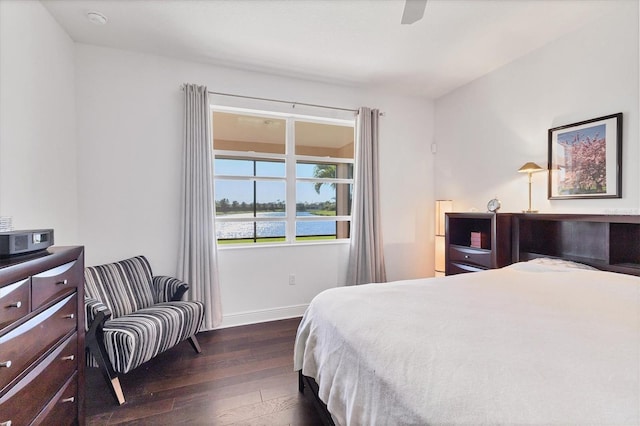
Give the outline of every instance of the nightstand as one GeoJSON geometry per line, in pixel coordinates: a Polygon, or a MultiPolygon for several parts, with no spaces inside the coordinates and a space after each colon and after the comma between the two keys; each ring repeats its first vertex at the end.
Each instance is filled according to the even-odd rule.
{"type": "Polygon", "coordinates": [[[512,215],[507,213],[447,213],[445,217],[446,230],[445,245],[445,275],[452,275],[461,273],[474,272],[502,267],[512,263],[511,240],[511,231],[512,215]]]}

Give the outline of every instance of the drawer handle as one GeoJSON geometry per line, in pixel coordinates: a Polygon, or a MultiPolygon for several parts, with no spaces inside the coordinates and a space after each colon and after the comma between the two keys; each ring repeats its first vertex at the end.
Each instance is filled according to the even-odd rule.
{"type": "MultiPolygon", "coordinates": [[[[11,367],[13,361],[9,360],[8,361],[0,362],[0,367],[4,367],[7,368],[11,367]]],[[[1,423],[0,425],[1,426],[1,423]]]]}
{"type": "Polygon", "coordinates": [[[73,355],[69,355],[67,356],[60,357],[62,358],[60,359],[64,361],[69,360],[74,360],[75,358],[75,356],[73,355]]]}
{"type": "Polygon", "coordinates": [[[72,319],[76,316],[73,314],[66,314],[68,315],[64,315],[63,318],[68,319],[72,319]]]}
{"type": "Polygon", "coordinates": [[[66,285],[68,284],[68,280],[66,279],[63,280],[56,283],[58,285],[66,285]]]}
{"type": "Polygon", "coordinates": [[[68,397],[70,398],[65,398],[61,400],[62,403],[66,403],[71,402],[71,403],[75,401],[75,397],[68,397]]]}
{"type": "Polygon", "coordinates": [[[466,259],[469,259],[471,257],[468,255],[464,255],[465,260],[466,259]]]}
{"type": "MultiPolygon", "coordinates": [[[[18,301],[16,302],[11,303],[6,307],[11,308],[20,308],[22,306],[22,302],[21,301],[18,301]]],[[[0,425],[1,426],[1,423],[0,425]]]]}
{"type": "Polygon", "coordinates": [[[6,421],[0,422],[0,426],[12,426],[12,421],[10,420],[8,421],[6,421]]]}

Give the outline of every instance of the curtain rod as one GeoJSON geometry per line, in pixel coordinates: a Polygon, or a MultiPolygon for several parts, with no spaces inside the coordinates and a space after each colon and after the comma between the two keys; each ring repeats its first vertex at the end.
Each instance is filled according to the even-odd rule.
{"type": "Polygon", "coordinates": [[[247,99],[266,101],[282,103],[288,104],[292,104],[293,109],[297,105],[328,109],[346,111],[357,113],[358,111],[357,109],[353,109],[314,104],[300,102],[280,100],[274,99],[257,97],[241,95],[225,93],[220,92],[208,91],[209,94],[216,95],[235,97],[247,99]]]}
{"type": "MultiPolygon", "coordinates": [[[[296,104],[297,105],[336,110],[352,112],[358,114],[359,110],[355,109],[336,107],[328,106],[324,105],[282,100],[249,96],[225,93],[221,92],[207,91],[209,93],[207,94],[216,95],[234,97],[257,100],[291,104],[294,109],[296,104]]],[[[381,116],[386,116],[385,112],[380,111],[378,115],[381,116]]],[[[180,90],[184,90],[185,85],[184,84],[180,86],[180,90]]]]}

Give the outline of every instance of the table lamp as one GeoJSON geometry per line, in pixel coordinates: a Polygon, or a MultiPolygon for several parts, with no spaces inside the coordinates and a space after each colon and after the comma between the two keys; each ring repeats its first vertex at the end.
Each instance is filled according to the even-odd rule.
{"type": "Polygon", "coordinates": [[[529,196],[528,201],[529,201],[528,210],[523,211],[523,213],[537,213],[537,210],[532,210],[531,201],[531,194],[532,174],[536,172],[544,171],[545,170],[535,163],[531,162],[527,162],[517,171],[523,173],[528,173],[529,196]]]}

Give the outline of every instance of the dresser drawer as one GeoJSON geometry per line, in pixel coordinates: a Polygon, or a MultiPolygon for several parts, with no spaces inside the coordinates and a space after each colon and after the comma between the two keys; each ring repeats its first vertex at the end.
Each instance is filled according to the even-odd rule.
{"type": "Polygon", "coordinates": [[[449,246],[449,260],[453,262],[472,264],[484,267],[485,268],[492,268],[491,250],[473,248],[469,247],[457,246],[449,246]]]}
{"type": "Polygon", "coordinates": [[[77,374],[74,374],[60,391],[55,396],[35,420],[34,424],[43,425],[70,426],[76,424],[76,420],[78,408],[78,394],[77,390],[78,386],[78,379],[77,374]]]}
{"type": "Polygon", "coordinates": [[[0,330],[6,326],[28,314],[30,311],[30,279],[26,279],[0,288],[0,330]]]}
{"type": "Polygon", "coordinates": [[[473,265],[463,264],[465,263],[450,262],[449,265],[448,275],[461,274],[459,273],[477,272],[487,270],[487,268],[477,266],[473,265]]]}
{"type": "Polygon", "coordinates": [[[71,291],[75,290],[80,284],[78,281],[82,274],[78,273],[78,269],[81,265],[77,261],[73,261],[41,273],[32,276],[32,311],[46,303],[71,291]]]}
{"type": "Polygon", "coordinates": [[[43,408],[48,406],[53,397],[57,395],[62,387],[76,371],[77,361],[68,357],[72,355],[77,355],[77,344],[76,335],[74,334],[50,354],[4,395],[0,399],[0,423],[10,421],[15,425],[29,424],[41,412],[43,408]]]}
{"type": "Polygon", "coordinates": [[[0,392],[19,375],[26,368],[33,363],[64,336],[76,329],[77,320],[75,316],[77,308],[77,295],[73,294],[65,299],[16,328],[5,334],[0,336],[0,366],[0,382],[0,392]]]}

